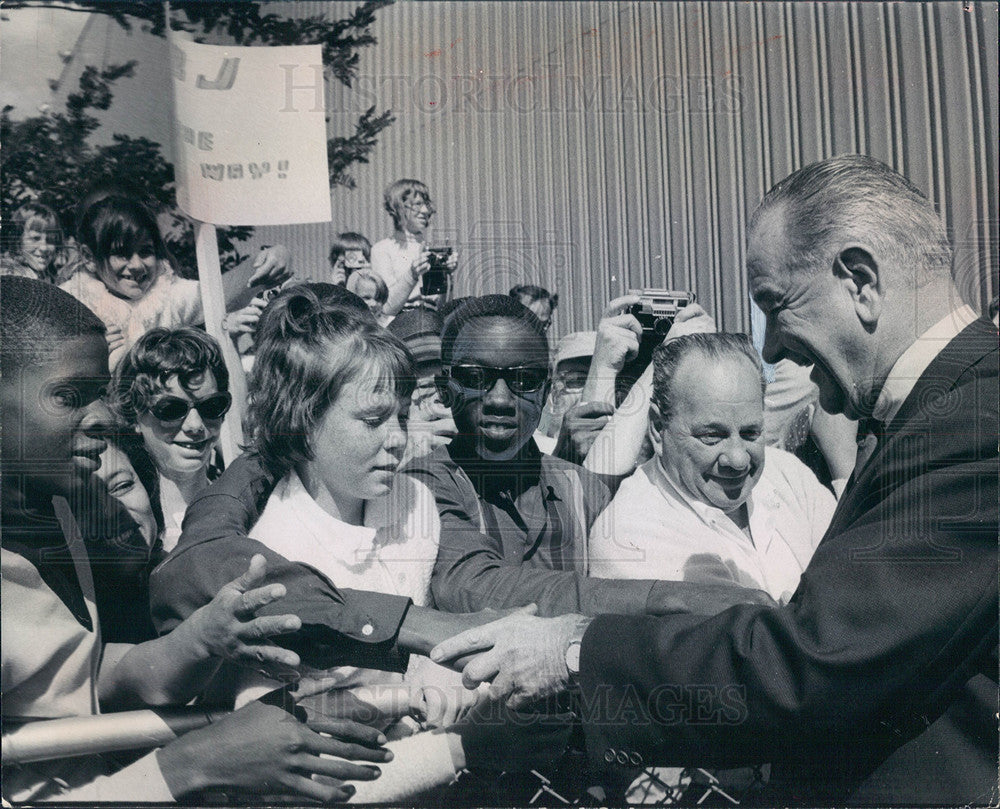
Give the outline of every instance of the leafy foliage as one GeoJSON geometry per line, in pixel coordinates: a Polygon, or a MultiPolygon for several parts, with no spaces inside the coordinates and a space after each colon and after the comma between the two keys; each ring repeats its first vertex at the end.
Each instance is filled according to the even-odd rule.
{"type": "MultiPolygon", "coordinates": [[[[95,186],[113,186],[137,196],[159,212],[165,238],[181,267],[196,267],[192,229],[187,219],[177,213],[173,166],[165,159],[157,142],[115,134],[110,145],[91,146],[89,139],[100,123],[94,113],[108,109],[113,101],[112,84],[118,79],[134,75],[135,62],[98,69],[89,65],[81,74],[78,90],[68,96],[65,111],[46,113],[15,121],[8,106],[0,114],[0,168],[3,178],[0,212],[5,219],[21,204],[34,200],[59,211],[65,231],[73,233],[76,207],[95,186]]],[[[175,2],[171,7],[171,27],[189,32],[198,39],[228,41],[240,45],[321,44],[326,72],[349,88],[356,75],[360,49],[378,42],[369,29],[377,11],[393,0],[366,0],[347,18],[331,21],[322,16],[293,18],[263,11],[259,2],[237,2],[175,2]]],[[[356,183],[348,168],[357,163],[366,163],[379,134],[395,121],[390,110],[377,114],[373,105],[358,119],[353,134],[328,139],[330,184],[354,188],[356,183]]],[[[105,0],[81,0],[60,8],[104,14],[127,30],[139,24],[155,35],[164,36],[166,28],[163,2],[109,2],[105,0]]],[[[253,234],[253,227],[218,228],[220,256],[224,272],[245,259],[238,247],[253,234]]],[[[39,0],[4,2],[5,10],[52,5],[39,0]]]]}

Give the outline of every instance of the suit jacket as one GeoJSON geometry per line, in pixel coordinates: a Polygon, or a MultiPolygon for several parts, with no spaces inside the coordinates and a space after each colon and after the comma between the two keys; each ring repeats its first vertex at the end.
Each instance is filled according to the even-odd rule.
{"type": "Polygon", "coordinates": [[[775,804],[995,804],[997,799],[998,487],[998,334],[993,324],[981,319],[966,327],[931,363],[886,429],[883,440],[848,488],[791,602],[786,607],[736,606],[716,616],[602,616],[591,622],[581,649],[582,708],[591,754],[612,771],[641,763],[733,766],[772,761],[771,793],[763,799],[775,804]]]}

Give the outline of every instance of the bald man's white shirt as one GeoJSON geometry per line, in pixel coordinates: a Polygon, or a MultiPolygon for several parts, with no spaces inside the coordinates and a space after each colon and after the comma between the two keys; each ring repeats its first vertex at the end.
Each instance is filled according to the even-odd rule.
{"type": "Polygon", "coordinates": [[[764,470],[747,503],[752,541],[723,510],[685,496],[669,479],[657,457],[652,458],[621,484],[617,495],[593,525],[589,538],[590,576],[600,578],[641,579],[734,583],[768,592],[776,601],[788,601],[828,526],[836,506],[834,495],[820,483],[810,469],[792,454],[770,446],[766,449],[764,470]]]}

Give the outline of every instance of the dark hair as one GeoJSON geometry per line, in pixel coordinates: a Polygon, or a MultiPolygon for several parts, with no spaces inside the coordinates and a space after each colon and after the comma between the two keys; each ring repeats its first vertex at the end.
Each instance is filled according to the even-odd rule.
{"type": "Polygon", "coordinates": [[[509,295],[520,300],[527,298],[528,302],[543,301],[547,300],[552,310],[556,309],[558,305],[559,296],[550,292],[545,288],[535,285],[526,284],[513,287],[510,291],[509,295]]]}
{"type": "Polygon", "coordinates": [[[121,432],[107,436],[108,440],[120,449],[127,457],[137,475],[139,482],[147,492],[157,530],[157,536],[162,535],[165,527],[165,522],[160,497],[159,474],[143,440],[142,436],[133,432],[121,432]]]}
{"type": "Polygon", "coordinates": [[[446,321],[448,317],[467,301],[471,298],[468,295],[447,300],[443,302],[438,306],[437,311],[441,317],[442,321],[446,321]]]}
{"type": "Polygon", "coordinates": [[[701,353],[707,362],[717,362],[727,358],[747,359],[756,370],[761,380],[761,396],[763,397],[765,384],[761,359],[748,335],[732,333],[697,333],[676,338],[663,343],[654,351],[652,361],[654,368],[652,402],[657,406],[664,423],[672,417],[674,410],[672,384],[678,367],[685,357],[695,352],[701,353]]]}
{"type": "Polygon", "coordinates": [[[825,254],[839,233],[850,230],[855,233],[859,230],[885,255],[892,255],[920,270],[951,267],[951,249],[943,223],[928,198],[906,178],[885,164],[868,156],[852,154],[834,157],[805,166],[772,187],[749,219],[747,231],[752,231],[766,211],[782,209],[785,219],[785,232],[794,249],[792,266],[800,270],[825,266],[825,254]]]}
{"type": "Polygon", "coordinates": [[[5,385],[17,384],[16,378],[21,370],[27,366],[48,363],[60,358],[67,342],[90,334],[104,339],[105,325],[93,312],[68,293],[47,282],[15,276],[0,276],[0,357],[5,385]]]}
{"type": "Polygon", "coordinates": [[[34,202],[29,202],[18,207],[3,224],[3,228],[0,232],[0,245],[5,252],[15,255],[20,252],[22,238],[25,232],[30,230],[41,231],[54,235],[57,249],[63,245],[63,234],[57,214],[50,207],[34,202]]]}
{"type": "Polygon", "coordinates": [[[443,325],[443,319],[440,312],[423,306],[401,311],[388,325],[387,330],[406,343],[409,339],[427,336],[434,336],[440,339],[443,325]]]}
{"type": "Polygon", "coordinates": [[[362,377],[372,379],[380,389],[392,389],[399,398],[409,399],[415,384],[413,360],[409,350],[397,339],[379,326],[366,308],[363,313],[353,306],[322,299],[306,286],[290,287],[272,302],[266,336],[257,342],[257,353],[249,385],[251,392],[248,411],[250,447],[272,473],[279,476],[314,457],[310,443],[317,424],[348,383],[362,377]]]}
{"type": "Polygon", "coordinates": [[[548,342],[545,330],[541,322],[535,314],[518,300],[507,295],[492,294],[478,297],[469,297],[446,318],[442,334],[442,363],[449,366],[453,357],[454,344],[463,327],[472,320],[495,317],[508,319],[523,323],[536,334],[543,345],[548,349],[548,342]]]}
{"type": "Polygon", "coordinates": [[[419,197],[430,206],[430,194],[426,185],[422,181],[411,179],[401,179],[389,184],[384,193],[384,208],[390,214],[396,227],[400,226],[399,207],[413,197],[419,197]]]}
{"type": "Polygon", "coordinates": [[[110,393],[112,408],[126,425],[135,425],[140,414],[146,411],[153,396],[165,387],[170,377],[177,376],[180,386],[189,388],[193,379],[207,372],[213,373],[219,391],[228,391],[229,376],[220,347],[216,340],[201,330],[190,327],[171,329],[159,327],[146,332],[129,350],[114,371],[110,393]]]}
{"type": "Polygon", "coordinates": [[[329,255],[329,264],[334,265],[348,250],[360,250],[364,256],[366,260],[370,261],[371,245],[370,241],[363,235],[355,232],[344,232],[335,237],[332,243],[329,255]]]}
{"type": "Polygon", "coordinates": [[[105,263],[113,253],[131,254],[145,238],[149,238],[157,259],[174,263],[161,234],[155,216],[147,207],[134,199],[122,196],[108,196],[89,206],[81,217],[77,233],[78,241],[89,249],[95,263],[105,263]]]}

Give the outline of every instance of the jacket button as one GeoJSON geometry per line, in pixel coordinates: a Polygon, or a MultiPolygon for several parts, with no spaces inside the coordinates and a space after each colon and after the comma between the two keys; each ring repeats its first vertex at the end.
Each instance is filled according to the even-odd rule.
{"type": "Polygon", "coordinates": [[[607,763],[614,763],[616,756],[616,751],[612,748],[605,749],[604,758],[607,763]]]}
{"type": "Polygon", "coordinates": [[[630,763],[634,766],[643,766],[643,758],[640,753],[636,752],[632,752],[629,756],[630,763]]]}
{"type": "Polygon", "coordinates": [[[629,755],[624,751],[617,751],[616,758],[618,764],[623,765],[629,765],[629,755]]]}
{"type": "Polygon", "coordinates": [[[366,623],[361,630],[362,635],[366,636],[370,636],[374,631],[374,627],[370,623],[366,623]]]}

